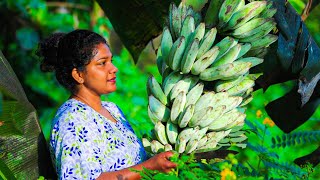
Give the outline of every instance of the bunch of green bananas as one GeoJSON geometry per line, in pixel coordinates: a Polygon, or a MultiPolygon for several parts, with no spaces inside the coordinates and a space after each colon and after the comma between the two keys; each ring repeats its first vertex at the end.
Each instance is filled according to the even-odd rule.
{"type": "Polygon", "coordinates": [[[217,0],[215,1],[211,1],[205,18],[205,23],[212,27],[212,26],[216,26],[221,33],[237,38],[239,42],[244,43],[250,43],[252,47],[251,48],[247,55],[252,56],[259,57],[263,57],[267,52],[267,47],[271,44],[277,40],[277,35],[269,34],[276,26],[275,20],[272,18],[276,12],[276,8],[272,8],[272,2],[262,1],[251,1],[247,4],[245,4],[245,0],[217,0]]]}
{"type": "MultiPolygon", "coordinates": [[[[157,53],[157,65],[162,78],[162,83],[157,82],[153,76],[149,77],[147,84],[149,98],[148,113],[150,118],[154,124],[154,136],[153,140],[143,139],[143,145],[152,155],[163,151],[174,150],[180,153],[203,152],[215,150],[225,146],[233,145],[244,148],[246,137],[242,129],[246,115],[244,106],[250,102],[253,98],[252,94],[255,81],[261,74],[249,74],[250,68],[262,63],[264,59],[254,56],[247,55],[258,48],[266,48],[272,42],[257,46],[252,42],[243,40],[249,38],[244,35],[247,29],[252,30],[264,25],[260,23],[260,19],[273,22],[270,15],[262,17],[268,7],[266,1],[253,1],[246,5],[243,0],[224,0],[220,5],[216,20],[210,20],[217,22],[215,27],[207,25],[211,6],[219,1],[211,0],[205,19],[206,23],[202,22],[201,15],[190,7],[186,7],[182,2],[177,8],[173,2],[169,9],[168,25],[164,27],[161,43],[157,53]],[[260,25],[250,26],[259,21],[260,25]],[[247,11],[249,6],[252,11],[247,11]],[[234,20],[236,17],[241,20],[234,20]]],[[[265,36],[252,35],[260,32],[256,30],[250,37],[254,36],[261,41],[265,36]]],[[[259,29],[265,32],[265,27],[259,29]]],[[[276,26],[272,22],[272,27],[276,26]]]]}

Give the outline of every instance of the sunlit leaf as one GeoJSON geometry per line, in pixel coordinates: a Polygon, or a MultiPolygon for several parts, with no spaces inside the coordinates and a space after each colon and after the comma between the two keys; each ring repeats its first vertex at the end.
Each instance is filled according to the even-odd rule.
{"type": "Polygon", "coordinates": [[[0,129],[0,144],[1,154],[1,159],[8,168],[12,171],[13,175],[19,179],[24,179],[28,178],[35,179],[39,176],[38,167],[38,137],[40,133],[40,129],[34,107],[28,101],[22,88],[11,67],[0,51],[0,87],[1,93],[4,93],[4,97],[2,103],[2,112],[0,116],[0,120],[1,124],[0,129]]]}

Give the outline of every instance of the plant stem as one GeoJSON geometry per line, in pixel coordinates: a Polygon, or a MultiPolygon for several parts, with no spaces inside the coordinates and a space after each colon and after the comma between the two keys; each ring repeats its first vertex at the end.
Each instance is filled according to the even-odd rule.
{"type": "MultiPolygon", "coordinates": [[[[263,148],[264,144],[265,137],[267,126],[265,125],[263,136],[262,142],[261,145],[263,148]]],[[[259,171],[260,168],[261,158],[259,155],[258,168],[259,172],[260,170],[259,171]]]]}

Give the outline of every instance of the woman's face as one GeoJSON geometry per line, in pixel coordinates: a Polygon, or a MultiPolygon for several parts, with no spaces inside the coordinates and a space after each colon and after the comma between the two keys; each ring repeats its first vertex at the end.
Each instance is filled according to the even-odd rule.
{"type": "Polygon", "coordinates": [[[83,88],[85,88],[93,93],[98,95],[107,94],[115,91],[116,89],[116,72],[119,70],[113,65],[112,60],[112,54],[109,49],[109,48],[106,44],[102,43],[100,43],[100,44],[96,46],[96,54],[91,60],[89,64],[85,67],[85,71],[83,73],[83,77],[84,81],[83,84],[83,88]]]}

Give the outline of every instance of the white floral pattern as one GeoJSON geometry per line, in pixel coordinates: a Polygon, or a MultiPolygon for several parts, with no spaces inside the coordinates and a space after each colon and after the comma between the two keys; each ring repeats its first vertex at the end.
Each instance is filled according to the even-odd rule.
{"type": "Polygon", "coordinates": [[[53,160],[59,179],[95,179],[103,172],[108,172],[123,169],[140,163],[146,159],[146,154],[141,142],[135,135],[133,130],[121,111],[114,103],[108,102],[103,102],[102,104],[118,122],[114,123],[98,113],[86,104],[74,99],[68,99],[59,109],[53,121],[50,142],[50,148],[53,160]]]}

